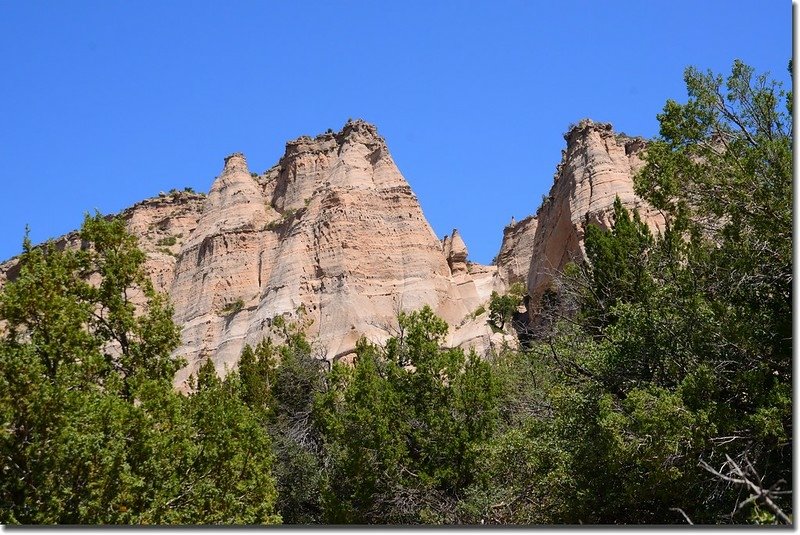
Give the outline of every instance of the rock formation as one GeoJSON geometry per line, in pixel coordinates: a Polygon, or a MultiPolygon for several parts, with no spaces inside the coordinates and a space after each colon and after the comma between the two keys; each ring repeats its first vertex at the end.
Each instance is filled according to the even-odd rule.
{"type": "MultiPolygon", "coordinates": [[[[145,268],[158,292],[168,291],[172,284],[176,259],[181,248],[196,226],[205,201],[205,195],[188,191],[174,190],[167,194],[163,193],[156,197],[142,201],[118,214],[126,223],[127,230],[139,239],[139,247],[147,254],[145,268]]],[[[7,280],[15,278],[19,271],[18,259],[14,258],[0,264],[0,289],[7,280]]],[[[81,247],[81,241],[77,231],[65,235],[54,240],[55,246],[60,249],[81,247]]]]}
{"type": "Polygon", "coordinates": [[[139,238],[139,245],[147,255],[146,269],[157,291],[169,291],[172,285],[177,258],[185,242],[189,239],[197,225],[202,209],[206,201],[206,195],[187,191],[174,191],[143,201],[124,211],[121,215],[126,222],[128,231],[139,238]]]}
{"type": "Polygon", "coordinates": [[[533,244],[537,226],[537,218],[533,215],[525,218],[518,222],[513,221],[504,228],[502,245],[494,263],[499,268],[497,273],[499,291],[506,289],[516,282],[526,284],[533,253],[533,244]]]}
{"type": "Polygon", "coordinates": [[[468,253],[467,248],[457,229],[453,229],[451,235],[444,238],[442,244],[443,252],[451,271],[454,275],[467,272],[467,259],[468,253]]]}
{"type": "MultiPolygon", "coordinates": [[[[211,359],[220,373],[235,366],[243,347],[276,333],[277,318],[299,323],[313,342],[317,356],[330,360],[348,358],[361,335],[378,344],[397,332],[397,313],[429,306],[451,326],[447,344],[483,351],[516,341],[509,334],[492,332],[487,326],[485,309],[492,290],[505,291],[514,283],[526,282],[534,315],[536,301],[568,261],[582,258],[584,230],[589,223],[609,228],[615,195],[628,207],[638,208],[647,222],[658,229],[663,219],[634,195],[632,177],[640,167],[644,141],[613,133],[611,125],[584,120],[564,135],[567,143],[549,195],[536,214],[504,228],[503,245],[492,267],[469,262],[467,248],[457,229],[440,241],[425,218],[416,197],[394,163],[386,145],[373,126],[362,121],[349,121],[340,132],[288,141],[284,154],[276,165],[262,174],[252,173],[243,154],[230,154],[207,195],[175,191],[138,203],[121,214],[147,254],[146,268],[158,290],[169,292],[175,308],[175,321],[181,326],[183,344],[176,352],[190,363],[175,377],[178,387],[207,359],[211,359]]],[[[19,271],[15,259],[0,265],[0,286],[19,271]]],[[[80,247],[77,232],[58,239],[59,247],[80,247]]]]}
{"type": "Polygon", "coordinates": [[[639,210],[643,220],[657,231],[663,224],[663,217],[634,194],[633,177],[642,166],[641,152],[645,145],[643,140],[614,133],[611,124],[594,122],[587,119],[572,127],[565,136],[567,147],[558,166],[549,194],[536,213],[536,228],[530,252],[531,256],[527,277],[527,285],[534,313],[537,300],[552,283],[553,278],[568,262],[584,259],[583,238],[586,225],[594,224],[606,229],[612,225],[613,204],[617,195],[626,208],[639,210]]]}
{"type": "Polygon", "coordinates": [[[469,273],[464,242],[455,231],[447,255],[425,218],[415,196],[394,163],[386,145],[373,126],[357,120],[346,124],[342,132],[291,141],[277,165],[261,175],[252,176],[242,155],[231,155],[212,187],[197,226],[181,250],[170,292],[174,303],[176,321],[183,326],[183,345],[180,352],[191,364],[176,377],[179,384],[206,358],[211,358],[219,371],[235,366],[244,344],[254,344],[268,334],[277,316],[305,324],[321,358],[338,359],[352,352],[360,336],[381,343],[395,332],[397,312],[429,305],[452,326],[451,341],[482,348],[491,335],[486,325],[457,328],[470,313],[489,297],[494,268],[479,268],[474,276],[469,273]]]}
{"type": "MultiPolygon", "coordinates": [[[[415,196],[394,163],[386,145],[373,126],[362,121],[349,121],[339,133],[328,133],[312,138],[305,136],[289,142],[279,163],[261,175],[249,171],[244,154],[230,154],[207,196],[177,191],[138,203],[121,214],[147,254],[146,268],[158,290],[169,292],[175,308],[175,320],[182,328],[182,345],[176,352],[190,363],[175,376],[178,387],[207,359],[211,359],[220,373],[235,366],[244,344],[253,344],[274,333],[277,317],[303,325],[319,357],[331,360],[348,356],[361,336],[379,344],[397,332],[397,313],[428,305],[451,325],[448,343],[482,351],[503,335],[493,334],[476,310],[489,299],[497,270],[496,266],[481,266],[467,261],[467,248],[456,229],[442,246],[425,218],[415,196]]],[[[0,283],[19,272],[16,258],[0,266],[0,283]]],[[[56,240],[60,247],[80,247],[77,232],[56,240]]]]}

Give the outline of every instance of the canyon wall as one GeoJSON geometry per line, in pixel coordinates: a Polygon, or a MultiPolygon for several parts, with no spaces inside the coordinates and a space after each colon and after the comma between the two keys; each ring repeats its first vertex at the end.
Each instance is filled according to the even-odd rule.
{"type": "Polygon", "coordinates": [[[278,164],[263,174],[251,173],[242,154],[227,157],[223,171],[212,186],[196,228],[180,250],[169,292],[175,305],[175,319],[183,328],[184,344],[180,352],[191,364],[176,377],[179,383],[210,357],[220,372],[235,365],[244,344],[254,344],[273,331],[277,317],[304,325],[319,357],[333,361],[351,354],[360,336],[379,344],[397,332],[397,312],[416,310],[428,304],[451,325],[450,342],[483,350],[493,335],[486,325],[464,324],[464,319],[489,297],[494,266],[469,267],[466,247],[457,232],[440,242],[424,216],[418,202],[374,126],[361,121],[348,122],[341,132],[291,140],[278,164]]]}

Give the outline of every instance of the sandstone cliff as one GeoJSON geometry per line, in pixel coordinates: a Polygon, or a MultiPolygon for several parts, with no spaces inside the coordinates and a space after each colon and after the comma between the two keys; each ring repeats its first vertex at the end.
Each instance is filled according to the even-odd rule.
{"type": "MultiPolygon", "coordinates": [[[[645,146],[643,139],[616,134],[609,123],[596,123],[587,119],[572,127],[564,137],[567,143],[548,195],[536,213],[535,231],[530,248],[530,261],[526,279],[531,305],[531,313],[535,315],[536,303],[543,292],[551,285],[554,276],[569,262],[584,259],[583,238],[586,225],[593,224],[608,230],[612,224],[613,204],[617,195],[627,209],[638,209],[644,221],[657,231],[663,226],[663,217],[634,194],[633,177],[642,166],[641,153],[645,146]]],[[[517,241],[526,243],[530,238],[530,222],[527,233],[517,241]]],[[[512,229],[510,237],[518,234],[512,229]]],[[[516,251],[517,258],[523,253],[516,251]]]]}
{"type": "MultiPolygon", "coordinates": [[[[221,373],[235,366],[243,346],[275,334],[278,317],[302,325],[313,342],[317,356],[330,360],[348,358],[361,335],[378,344],[397,332],[397,313],[429,305],[451,326],[447,344],[483,351],[516,341],[505,333],[493,333],[486,324],[488,299],[493,289],[502,292],[516,282],[526,282],[530,298],[530,313],[535,316],[537,300],[568,261],[582,258],[584,230],[589,223],[609,228],[615,195],[628,207],[639,209],[646,221],[658,230],[663,219],[633,194],[633,176],[641,166],[642,140],[613,133],[611,125],[583,120],[565,135],[567,145],[548,196],[535,215],[505,227],[501,249],[492,267],[469,262],[467,247],[457,230],[439,241],[424,216],[416,197],[397,168],[384,141],[373,126],[362,121],[349,121],[340,132],[288,141],[284,155],[276,165],[262,174],[252,173],[243,154],[229,155],[207,195],[175,191],[138,203],[121,214],[147,254],[146,267],[157,289],[169,292],[175,307],[175,320],[182,328],[183,345],[176,351],[190,362],[175,378],[178,386],[208,358],[221,373]]],[[[19,270],[15,259],[0,265],[0,286],[19,270]]],[[[59,247],[80,247],[76,232],[58,239],[59,247]]]]}
{"type": "Polygon", "coordinates": [[[518,222],[512,222],[504,228],[502,244],[494,263],[498,267],[497,284],[499,291],[503,291],[515,283],[526,283],[533,253],[533,244],[538,222],[536,217],[531,215],[518,222]]]}
{"type": "MultiPolygon", "coordinates": [[[[482,315],[473,313],[489,300],[498,268],[468,262],[467,249],[457,230],[441,242],[426,220],[415,196],[397,168],[384,141],[373,126],[362,121],[349,121],[340,132],[288,141],[284,155],[276,165],[262,174],[250,173],[244,154],[230,154],[207,196],[177,191],[138,203],[121,214],[147,254],[146,268],[158,290],[169,292],[175,308],[175,320],[182,328],[182,345],[176,352],[190,363],[175,376],[178,387],[207,359],[211,359],[220,373],[235,366],[243,347],[276,333],[276,318],[301,324],[314,342],[317,356],[331,360],[348,356],[361,336],[379,344],[397,332],[397,313],[429,305],[451,325],[448,344],[484,351],[494,343],[503,342],[505,335],[492,333],[482,315]]],[[[16,258],[0,265],[0,285],[19,271],[16,258]]],[[[58,247],[81,247],[77,232],[57,239],[58,247]]]]}
{"type": "MultiPolygon", "coordinates": [[[[145,267],[157,291],[169,291],[174,277],[174,269],[179,250],[196,227],[205,199],[205,194],[174,190],[169,193],[162,193],[157,197],[142,201],[122,211],[119,215],[126,223],[127,230],[138,238],[140,248],[147,254],[145,267]]],[[[13,258],[0,264],[0,289],[7,280],[15,278],[19,270],[17,258],[13,258]]],[[[81,241],[77,232],[72,232],[54,240],[55,246],[60,249],[81,247],[81,241]]]]}
{"type": "Polygon", "coordinates": [[[176,309],[175,319],[183,328],[184,345],[179,352],[191,362],[175,379],[180,384],[205,358],[211,358],[219,371],[234,366],[245,343],[254,344],[270,333],[277,316],[303,323],[321,358],[338,359],[352,352],[359,336],[380,343],[396,332],[396,313],[429,305],[451,325],[451,342],[483,349],[492,335],[486,325],[463,325],[463,320],[489,297],[495,267],[480,267],[471,275],[465,245],[456,231],[450,238],[452,246],[445,251],[422,213],[418,201],[392,159],[385,143],[372,125],[357,121],[347,123],[341,132],[290,141],[279,163],[262,175],[251,175],[243,155],[231,155],[211,189],[196,228],[180,251],[170,292],[176,309]]]}

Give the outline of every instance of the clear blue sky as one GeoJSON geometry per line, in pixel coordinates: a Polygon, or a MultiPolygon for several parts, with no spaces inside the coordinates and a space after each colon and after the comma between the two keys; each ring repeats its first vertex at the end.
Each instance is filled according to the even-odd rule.
{"type": "Polygon", "coordinates": [[[190,186],[206,192],[228,153],[243,151],[253,170],[263,171],[278,161],[286,140],[340,128],[350,116],[375,122],[439,236],[458,226],[474,260],[488,264],[499,248],[502,232],[512,215],[519,219],[534,212],[551,184],[568,125],[584,117],[612,122],[617,130],[650,137],[658,133],[656,117],[667,98],[686,99],[681,74],[688,64],[725,73],[737,57],[788,82],[786,66],[791,54],[791,4],[787,1],[465,1],[109,1],[0,1],[0,184],[0,260],[18,253],[26,223],[35,242],[78,228],[84,211],[116,212],[161,190],[190,186]]]}

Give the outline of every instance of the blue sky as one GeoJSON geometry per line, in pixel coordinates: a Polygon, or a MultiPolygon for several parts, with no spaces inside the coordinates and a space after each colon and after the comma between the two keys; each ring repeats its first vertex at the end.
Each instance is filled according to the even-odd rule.
{"type": "Polygon", "coordinates": [[[533,213],[549,188],[569,124],[585,117],[612,122],[618,131],[650,137],[658,133],[656,116],[668,98],[685,100],[682,73],[687,64],[726,73],[736,57],[787,82],[786,66],[791,53],[791,4],[786,1],[477,1],[166,1],[0,1],[0,184],[0,260],[18,253],[26,223],[37,242],[79,227],[84,211],[114,212],[173,187],[207,191],[228,153],[243,151],[252,169],[261,172],[277,162],[287,139],[340,129],[349,117],[375,122],[439,236],[458,226],[474,260],[488,264],[499,248],[504,225],[533,213]]]}

